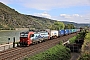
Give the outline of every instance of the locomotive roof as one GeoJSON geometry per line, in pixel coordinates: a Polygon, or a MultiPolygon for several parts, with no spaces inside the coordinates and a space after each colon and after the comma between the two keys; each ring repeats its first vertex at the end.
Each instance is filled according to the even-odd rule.
{"type": "Polygon", "coordinates": [[[24,33],[28,34],[30,32],[26,31],[24,32],[20,32],[22,33],[26,34],[24,33]]]}

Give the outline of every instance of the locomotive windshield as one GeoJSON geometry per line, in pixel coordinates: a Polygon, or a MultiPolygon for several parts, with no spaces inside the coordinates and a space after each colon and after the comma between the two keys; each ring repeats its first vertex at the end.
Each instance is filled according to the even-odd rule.
{"type": "Polygon", "coordinates": [[[31,34],[30,37],[34,37],[34,34],[31,34]]]}
{"type": "Polygon", "coordinates": [[[20,37],[28,37],[28,34],[26,33],[22,33],[21,32],[20,37]]]}

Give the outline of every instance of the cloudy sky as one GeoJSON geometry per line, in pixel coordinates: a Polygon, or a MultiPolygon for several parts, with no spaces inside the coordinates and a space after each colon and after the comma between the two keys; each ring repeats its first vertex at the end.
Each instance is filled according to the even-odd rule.
{"type": "Polygon", "coordinates": [[[0,0],[0,2],[4,3],[5,4],[14,9],[20,13],[25,14],[38,16],[42,17],[46,17],[47,18],[56,20],[61,21],[67,21],[79,23],[89,23],[90,25],[90,0],[0,0]]]}

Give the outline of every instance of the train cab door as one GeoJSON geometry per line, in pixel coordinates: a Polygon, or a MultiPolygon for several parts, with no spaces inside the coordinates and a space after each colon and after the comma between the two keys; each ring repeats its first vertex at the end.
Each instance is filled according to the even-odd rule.
{"type": "Polygon", "coordinates": [[[30,32],[28,35],[28,42],[27,40],[28,45],[32,44],[32,40],[34,36],[34,32],[30,32]]]}

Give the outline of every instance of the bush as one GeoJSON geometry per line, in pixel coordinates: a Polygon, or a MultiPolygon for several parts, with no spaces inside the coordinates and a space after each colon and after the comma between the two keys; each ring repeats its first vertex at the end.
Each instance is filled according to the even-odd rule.
{"type": "Polygon", "coordinates": [[[83,40],[85,38],[86,34],[86,33],[87,32],[83,31],[81,32],[75,36],[69,39],[70,43],[75,43],[75,40],[79,40],[79,39],[83,40]]]}
{"type": "Polygon", "coordinates": [[[74,37],[73,37],[69,39],[70,43],[75,43],[76,37],[75,35],[74,37]]]}
{"type": "Polygon", "coordinates": [[[85,39],[86,39],[90,40],[90,33],[87,33],[86,37],[85,35],[85,39]]]}
{"type": "Polygon", "coordinates": [[[85,53],[78,59],[81,60],[90,60],[90,53],[85,53]]]}
{"type": "Polygon", "coordinates": [[[51,48],[46,51],[36,55],[29,58],[25,58],[25,60],[70,60],[70,50],[64,46],[60,45],[57,45],[51,48]]]}

